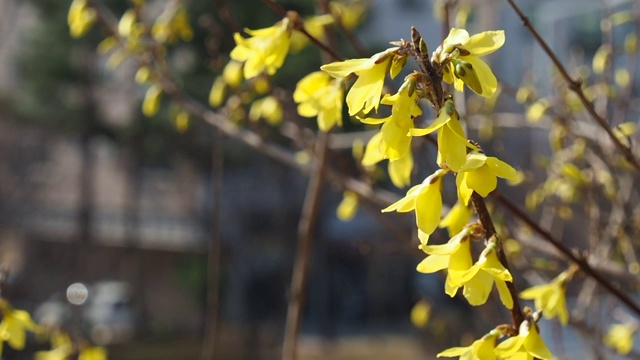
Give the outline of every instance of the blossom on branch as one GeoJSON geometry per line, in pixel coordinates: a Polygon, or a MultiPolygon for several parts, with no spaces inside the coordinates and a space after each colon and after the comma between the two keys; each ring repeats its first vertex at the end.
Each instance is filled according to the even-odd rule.
{"type": "Polygon", "coordinates": [[[304,117],[313,117],[317,116],[318,127],[323,131],[329,131],[334,125],[342,126],[343,89],[341,81],[331,78],[327,73],[320,71],[316,71],[306,76],[299,81],[293,94],[293,99],[298,105],[297,110],[300,115],[304,117]]]}
{"type": "Polygon", "coordinates": [[[378,148],[383,157],[393,161],[397,160],[405,156],[410,150],[412,138],[408,134],[413,125],[413,119],[417,116],[421,115],[422,111],[417,103],[418,96],[416,92],[411,90],[415,80],[414,78],[408,78],[394,95],[385,95],[381,101],[382,104],[392,106],[391,115],[384,118],[358,118],[362,123],[373,125],[382,124],[381,130],[382,138],[378,148]]]}
{"type": "Polygon", "coordinates": [[[87,0],[73,0],[68,13],[67,21],[70,31],[70,35],[75,38],[81,37],[88,32],[96,21],[97,17],[97,13],[89,4],[87,0]]]}
{"type": "Polygon", "coordinates": [[[498,334],[493,331],[492,332],[473,342],[470,346],[464,347],[455,347],[447,349],[437,354],[437,357],[459,357],[460,360],[495,360],[496,358],[494,351],[496,345],[498,334]]]}
{"type": "Polygon", "coordinates": [[[612,324],[609,328],[605,337],[604,340],[605,345],[616,350],[620,354],[625,355],[629,353],[633,347],[633,337],[638,327],[633,324],[612,324]]]}
{"type": "Polygon", "coordinates": [[[488,157],[483,153],[479,151],[473,151],[467,155],[465,164],[460,168],[456,178],[456,182],[458,190],[458,197],[464,204],[468,204],[472,194],[474,191],[484,197],[497,188],[497,176],[509,180],[514,181],[518,181],[518,172],[508,164],[494,157],[488,157]]]}
{"type": "Polygon", "coordinates": [[[6,340],[13,349],[20,350],[24,349],[26,340],[26,331],[38,332],[40,328],[38,326],[31,318],[28,312],[12,308],[10,304],[5,300],[0,300],[0,307],[3,316],[0,325],[0,356],[2,353],[3,344],[6,340]]]}
{"type": "Polygon", "coordinates": [[[415,136],[423,136],[438,130],[438,153],[437,162],[441,167],[450,169],[456,172],[465,164],[467,147],[474,149],[477,148],[468,142],[461,125],[459,119],[453,100],[449,99],[439,111],[436,120],[426,128],[414,128],[410,129],[410,135],[415,136]]]}
{"type": "Polygon", "coordinates": [[[518,335],[512,337],[504,341],[497,346],[494,353],[501,359],[530,359],[537,358],[541,360],[550,360],[554,357],[546,345],[540,335],[536,324],[530,320],[525,320],[520,325],[518,335]]]}
{"type": "Polygon", "coordinates": [[[572,277],[574,270],[570,269],[561,273],[549,283],[536,286],[526,289],[520,293],[520,298],[525,299],[534,300],[536,309],[541,311],[545,318],[550,319],[557,316],[561,324],[565,325],[568,323],[569,315],[566,305],[566,282],[572,277]]]}
{"type": "Polygon", "coordinates": [[[442,187],[442,176],[446,173],[442,170],[437,170],[436,172],[425,179],[422,184],[417,185],[408,190],[405,196],[393,204],[382,210],[382,212],[388,212],[392,211],[403,212],[408,212],[415,209],[417,225],[420,230],[427,234],[433,233],[437,227],[440,220],[442,209],[442,199],[441,195],[442,187]]]}
{"type": "Polygon", "coordinates": [[[324,65],[320,68],[336,78],[341,79],[345,78],[351,74],[356,74],[358,78],[349,91],[347,95],[346,100],[349,110],[349,115],[353,116],[361,111],[365,114],[369,113],[373,109],[377,110],[379,105],[385,78],[387,73],[391,71],[394,76],[398,74],[400,68],[405,64],[401,61],[393,60],[399,56],[394,52],[399,48],[395,48],[390,48],[382,52],[376,54],[369,58],[352,59],[324,65]]]}
{"type": "Polygon", "coordinates": [[[496,251],[496,240],[492,240],[483,251],[475,264],[465,271],[449,270],[449,277],[453,286],[460,287],[464,285],[463,294],[470,304],[476,306],[485,304],[495,283],[501,302],[509,309],[513,309],[513,300],[505,283],[513,281],[511,274],[503,265],[498,258],[496,251]]]}
{"type": "Polygon", "coordinates": [[[482,32],[470,37],[466,30],[453,28],[442,44],[434,54],[434,60],[443,65],[443,80],[454,85],[457,91],[462,91],[464,83],[475,92],[484,97],[490,97],[496,92],[498,84],[495,76],[489,66],[479,57],[493,53],[505,43],[504,30],[482,32]]]}
{"type": "Polygon", "coordinates": [[[292,23],[287,17],[271,27],[255,30],[245,29],[246,32],[253,37],[245,38],[238,33],[234,33],[234,39],[236,43],[236,47],[231,51],[230,56],[233,60],[245,62],[244,69],[244,75],[245,79],[250,79],[264,72],[273,75],[283,64],[289,49],[292,27],[292,23]]]}

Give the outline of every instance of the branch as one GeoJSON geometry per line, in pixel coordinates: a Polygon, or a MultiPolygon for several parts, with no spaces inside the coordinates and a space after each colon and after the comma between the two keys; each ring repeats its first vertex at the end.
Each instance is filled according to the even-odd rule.
{"type": "Polygon", "coordinates": [[[303,33],[311,42],[330,56],[333,60],[337,61],[341,61],[343,58],[332,49],[318,39],[312,35],[304,28],[303,21],[297,13],[289,11],[288,12],[273,0],[263,0],[272,10],[280,16],[289,18],[293,21],[295,29],[303,33]]]}
{"type": "MultiPolygon", "coordinates": [[[[488,239],[495,236],[499,239],[489,212],[482,196],[475,192],[473,192],[471,199],[474,209],[485,231],[485,238],[488,239]]],[[[524,321],[523,313],[518,299],[518,295],[513,282],[505,282],[509,292],[513,300],[513,307],[509,309],[512,320],[512,325],[517,333],[520,324],[524,321]]],[[[510,270],[507,258],[504,252],[501,241],[498,241],[498,245],[496,249],[498,257],[503,266],[508,270],[510,270]]]]}
{"type": "Polygon", "coordinates": [[[631,310],[640,316],[640,307],[626,294],[619,289],[613,286],[611,282],[591,267],[587,260],[582,256],[576,254],[562,243],[554,238],[550,233],[543,229],[526,215],[523,211],[500,194],[495,191],[494,196],[511,214],[517,217],[529,227],[536,232],[547,242],[553,246],[567,258],[578,266],[581,271],[592,278],[627,306],[631,310]]]}
{"type": "Polygon", "coordinates": [[[640,164],[634,155],[630,147],[623,144],[615,135],[604,118],[598,114],[592,102],[587,98],[582,89],[582,81],[573,79],[555,54],[533,26],[526,15],[522,11],[515,3],[514,0],[506,0],[521,19],[523,24],[528,30],[554,64],[565,81],[567,82],[569,89],[573,91],[578,97],[587,111],[594,120],[607,134],[615,146],[624,156],[634,169],[640,174],[640,164]]]}

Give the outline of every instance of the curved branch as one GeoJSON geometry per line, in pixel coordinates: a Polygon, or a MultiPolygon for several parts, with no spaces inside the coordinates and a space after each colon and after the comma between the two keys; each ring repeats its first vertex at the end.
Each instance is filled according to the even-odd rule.
{"type": "Polygon", "coordinates": [[[494,196],[502,206],[509,210],[511,214],[517,217],[529,227],[537,233],[547,242],[553,246],[567,258],[578,266],[581,271],[593,279],[623,303],[631,310],[640,316],[640,306],[633,301],[629,296],[616,287],[598,271],[594,270],[587,260],[582,256],[577,254],[551,235],[549,232],[543,229],[536,223],[526,215],[527,214],[514,204],[497,192],[495,192],[494,196]]]}
{"type": "Polygon", "coordinates": [[[541,46],[568,85],[569,89],[573,91],[578,97],[586,110],[597,124],[605,131],[615,146],[624,156],[638,174],[640,174],[640,163],[633,153],[630,147],[625,145],[616,137],[605,118],[598,114],[592,102],[586,96],[582,88],[582,81],[573,79],[555,54],[533,26],[526,15],[522,11],[515,3],[514,0],[506,0],[521,19],[524,27],[526,27],[532,35],[537,43],[541,46]]]}

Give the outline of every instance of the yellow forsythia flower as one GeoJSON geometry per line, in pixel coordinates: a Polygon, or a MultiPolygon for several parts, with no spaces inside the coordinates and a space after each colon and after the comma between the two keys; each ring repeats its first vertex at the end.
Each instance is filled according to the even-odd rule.
{"type": "Polygon", "coordinates": [[[444,170],[437,170],[436,172],[425,179],[422,183],[411,188],[404,197],[393,204],[382,210],[382,212],[388,212],[392,211],[403,212],[408,212],[415,209],[417,225],[420,230],[427,234],[433,233],[437,227],[440,220],[442,209],[442,198],[441,194],[442,188],[442,177],[444,174],[444,170]]]}
{"type": "Polygon", "coordinates": [[[135,9],[128,9],[123,15],[120,19],[118,26],[118,32],[121,37],[129,37],[136,22],[137,20],[137,13],[135,9]]]}
{"type": "Polygon", "coordinates": [[[437,357],[458,357],[463,360],[495,360],[496,358],[494,350],[497,340],[498,334],[489,333],[482,337],[482,338],[475,341],[468,347],[455,347],[447,349],[437,354],[437,357]]]}
{"type": "Polygon", "coordinates": [[[250,109],[249,116],[250,121],[256,121],[261,118],[265,119],[270,125],[277,125],[281,123],[283,118],[283,111],[282,106],[278,100],[273,96],[267,96],[267,97],[254,101],[250,109]]]}
{"type": "Polygon", "coordinates": [[[102,347],[96,346],[92,347],[86,347],[82,349],[79,355],[78,360],[107,360],[107,354],[106,350],[102,347]]]}
{"type": "Polygon", "coordinates": [[[243,64],[239,62],[233,60],[228,62],[224,68],[222,73],[222,77],[228,86],[235,89],[239,87],[243,80],[243,64]]]}
{"type": "Polygon", "coordinates": [[[151,33],[154,39],[159,42],[163,43],[167,42],[172,43],[176,42],[179,38],[185,41],[190,41],[193,36],[193,31],[190,25],[188,15],[186,8],[181,7],[176,10],[168,9],[158,18],[152,27],[151,33]]]}
{"type": "Polygon", "coordinates": [[[496,244],[492,242],[483,250],[478,261],[468,269],[464,271],[450,269],[448,275],[451,282],[451,286],[458,287],[464,286],[463,294],[471,305],[476,306],[486,303],[494,284],[498,290],[499,296],[503,304],[509,309],[513,308],[513,300],[508,290],[505,282],[512,282],[513,280],[509,271],[502,265],[497,256],[495,248],[496,244]]]}
{"type": "Polygon", "coordinates": [[[438,155],[437,162],[441,167],[445,167],[457,172],[465,164],[466,158],[467,147],[476,148],[469,144],[459,121],[458,113],[452,100],[447,100],[445,104],[439,111],[438,116],[434,122],[426,128],[411,128],[409,133],[413,136],[424,136],[438,130],[438,155]]]}
{"type": "Polygon", "coordinates": [[[225,98],[226,88],[226,84],[223,77],[217,77],[212,86],[209,96],[208,101],[209,101],[209,105],[215,108],[219,107],[223,102],[225,98]]]}
{"type": "Polygon", "coordinates": [[[344,191],[343,199],[339,205],[336,211],[337,217],[342,221],[350,221],[354,217],[357,212],[358,208],[358,196],[351,191],[344,191]]]}
{"type": "Polygon", "coordinates": [[[548,284],[539,285],[526,289],[520,293],[520,298],[525,299],[534,300],[536,309],[541,310],[545,318],[550,319],[557,316],[560,322],[565,326],[568,322],[569,316],[566,305],[566,284],[573,274],[574,270],[568,270],[561,273],[548,284]]]}
{"type": "Polygon", "coordinates": [[[141,66],[136,72],[136,73],[134,77],[135,82],[139,84],[143,84],[151,79],[151,71],[149,67],[147,66],[141,66]]]}
{"type": "MultiPolygon", "coordinates": [[[[408,186],[411,182],[411,174],[413,167],[413,157],[411,151],[407,151],[404,155],[388,163],[388,171],[391,181],[396,187],[401,188],[408,186]]],[[[363,156],[361,161],[363,166],[372,166],[387,158],[386,154],[387,145],[383,138],[383,132],[379,131],[368,142],[363,156]]]]}
{"type": "Polygon", "coordinates": [[[73,352],[72,346],[61,346],[63,347],[58,347],[51,350],[45,351],[39,351],[35,353],[35,360],[67,360],[73,352]]]}
{"type": "Polygon", "coordinates": [[[607,44],[605,44],[598,49],[594,55],[592,63],[593,71],[596,74],[602,74],[611,61],[611,57],[612,53],[611,46],[607,44]]]}
{"type": "Polygon", "coordinates": [[[392,182],[395,186],[399,188],[403,188],[411,184],[411,175],[413,168],[413,156],[410,150],[405,155],[400,158],[393,161],[389,161],[388,166],[388,170],[389,176],[392,182]]]}
{"type": "Polygon", "coordinates": [[[304,117],[312,117],[317,116],[318,127],[323,131],[328,131],[335,125],[342,126],[343,87],[340,81],[331,78],[328,74],[321,71],[317,71],[306,76],[299,81],[293,94],[293,99],[298,105],[297,110],[300,115],[304,117]]]}
{"type": "Polygon", "coordinates": [[[150,117],[154,116],[158,111],[159,109],[162,90],[160,87],[154,84],[146,92],[142,107],[142,111],[145,116],[150,117]]]}
{"type": "Polygon", "coordinates": [[[110,51],[118,45],[119,43],[118,39],[114,36],[109,36],[100,42],[97,47],[97,52],[102,55],[105,54],[110,51]]]}
{"type": "Polygon", "coordinates": [[[343,27],[348,30],[352,30],[360,23],[367,8],[365,1],[351,1],[346,3],[337,1],[333,1],[329,3],[331,14],[342,23],[343,27]]]}
{"type": "Polygon", "coordinates": [[[230,57],[236,61],[245,62],[244,69],[244,75],[245,79],[251,79],[266,71],[269,75],[273,75],[282,65],[289,50],[292,28],[290,20],[286,18],[271,27],[255,30],[245,29],[246,32],[253,37],[248,38],[244,38],[238,33],[234,33],[234,39],[236,43],[236,47],[230,52],[230,57]]]}
{"type": "Polygon", "coordinates": [[[473,214],[473,212],[470,206],[462,204],[459,200],[450,210],[448,214],[442,219],[439,225],[440,229],[446,227],[449,233],[449,236],[453,236],[461,231],[471,218],[473,214]]]}
{"type": "Polygon", "coordinates": [[[540,336],[536,323],[532,323],[528,320],[524,320],[520,325],[518,336],[514,336],[504,341],[497,346],[495,350],[495,353],[498,357],[506,359],[529,359],[533,357],[542,360],[550,360],[554,357],[540,336]]]}
{"type": "Polygon", "coordinates": [[[176,128],[176,129],[179,133],[183,133],[187,131],[189,127],[190,123],[190,117],[188,112],[184,111],[179,111],[174,118],[174,124],[176,128]]]}
{"type": "Polygon", "coordinates": [[[47,351],[42,351],[36,352],[35,356],[35,360],[66,360],[73,352],[73,345],[68,335],[65,333],[58,331],[52,334],[50,338],[51,346],[52,349],[47,351]]]}
{"type": "Polygon", "coordinates": [[[399,56],[394,53],[399,48],[391,48],[374,55],[370,58],[351,59],[346,61],[336,62],[322,66],[321,69],[336,78],[342,79],[354,73],[358,78],[349,91],[347,95],[346,100],[349,110],[349,115],[353,116],[361,111],[365,114],[369,113],[373,109],[377,110],[379,106],[383,87],[386,75],[390,70],[395,58],[399,56]]]}
{"type": "Polygon", "coordinates": [[[516,170],[508,164],[494,157],[488,157],[482,153],[477,151],[473,151],[467,155],[467,161],[455,178],[458,190],[458,197],[464,204],[468,204],[473,191],[484,197],[497,188],[497,177],[515,181],[519,178],[516,170]]]}
{"type": "Polygon", "coordinates": [[[551,106],[550,101],[544,98],[535,102],[529,106],[526,112],[526,116],[527,120],[531,123],[537,123],[545,114],[551,106]]]}
{"type": "Polygon", "coordinates": [[[12,309],[6,300],[0,300],[0,307],[3,315],[2,320],[0,323],[0,354],[1,354],[4,341],[8,342],[13,349],[20,350],[24,349],[26,340],[26,331],[36,332],[39,331],[39,327],[33,321],[27,311],[12,309]]]}
{"type": "Polygon", "coordinates": [[[629,353],[633,347],[633,338],[637,328],[635,325],[629,324],[612,324],[609,328],[605,337],[604,340],[605,345],[616,350],[620,354],[625,355],[629,353]]]}
{"type": "Polygon", "coordinates": [[[441,270],[448,269],[448,273],[445,283],[445,293],[453,298],[459,288],[452,280],[451,273],[455,271],[460,272],[464,272],[471,268],[472,264],[471,251],[471,243],[470,236],[471,228],[467,227],[453,237],[445,245],[436,245],[430,246],[426,245],[428,239],[426,235],[419,232],[420,239],[422,244],[420,248],[429,255],[418,264],[417,271],[423,273],[433,273],[441,270]]]}
{"type": "Polygon", "coordinates": [[[425,328],[429,321],[432,309],[431,305],[428,301],[423,299],[417,302],[414,306],[411,311],[410,317],[413,325],[418,328],[425,328]]]}
{"type": "Polygon", "coordinates": [[[492,53],[501,47],[505,41],[504,30],[482,32],[470,37],[466,30],[453,28],[437,52],[436,59],[439,63],[445,64],[443,80],[449,83],[454,83],[456,90],[463,91],[463,83],[483,97],[490,97],[496,92],[498,85],[495,76],[489,67],[480,57],[492,53]]]}
{"type": "Polygon", "coordinates": [[[387,105],[392,105],[391,116],[384,118],[358,118],[362,123],[373,125],[382,124],[380,132],[383,135],[377,148],[384,158],[394,161],[399,159],[406,155],[410,150],[412,137],[407,135],[413,125],[413,118],[422,114],[422,111],[417,104],[417,92],[411,92],[412,84],[416,80],[412,78],[404,82],[396,94],[392,95],[385,95],[381,103],[387,105]]]}
{"type": "Polygon", "coordinates": [[[69,10],[67,20],[71,36],[75,38],[78,38],[84,35],[89,31],[96,20],[97,16],[95,9],[89,7],[88,0],[73,0],[69,10]]]}

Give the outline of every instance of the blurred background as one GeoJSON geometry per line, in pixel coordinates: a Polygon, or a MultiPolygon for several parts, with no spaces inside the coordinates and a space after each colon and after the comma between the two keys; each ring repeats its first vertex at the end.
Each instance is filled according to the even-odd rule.
{"type": "MultiPolygon", "coordinates": [[[[11,271],[2,293],[15,307],[29,310],[38,321],[61,324],[108,348],[112,359],[194,359],[200,356],[207,311],[207,256],[212,233],[221,233],[220,359],[279,359],[300,214],[308,179],[304,175],[233,140],[224,139],[224,173],[212,171],[213,128],[196,120],[182,126],[174,121],[175,110],[166,102],[154,118],[143,117],[140,108],[145,89],[133,82],[137,64],[126,61],[113,70],[107,66],[108,57],[96,54],[96,46],[105,35],[98,26],[81,39],[71,39],[66,20],[69,2],[41,0],[1,0],[0,5],[0,262],[11,271]],[[216,202],[222,210],[218,228],[212,228],[216,202]],[[222,197],[216,197],[213,188],[215,180],[223,183],[222,197]],[[70,302],[79,293],[79,306],[70,302]]],[[[473,315],[464,299],[450,299],[442,292],[443,276],[418,274],[414,269],[423,256],[412,239],[413,216],[379,215],[379,208],[361,208],[351,222],[340,221],[335,213],[343,194],[330,186],[325,190],[314,243],[300,345],[301,359],[422,359],[483,333],[492,326],[490,313],[509,321],[495,301],[487,307],[485,318],[473,315]],[[428,324],[418,329],[411,321],[411,310],[422,299],[433,308],[428,324]]],[[[505,91],[514,93],[524,79],[531,79],[542,95],[552,90],[550,63],[503,0],[458,1],[472,7],[468,27],[469,33],[504,28],[508,38],[504,47],[488,58],[505,91]]],[[[603,14],[632,8],[634,1],[562,0],[528,0],[519,3],[564,62],[591,61],[601,42],[600,22],[603,14]]],[[[234,45],[231,31],[219,17],[220,1],[186,1],[195,39],[173,46],[167,58],[187,91],[205,104],[211,85],[234,45]]],[[[356,33],[370,54],[388,48],[388,42],[410,37],[409,26],[416,25],[433,51],[444,36],[434,0],[370,1],[356,33]]],[[[550,152],[546,129],[517,125],[503,127],[487,148],[519,169],[534,169],[536,156],[550,152]]],[[[240,27],[256,28],[271,26],[279,18],[261,1],[242,0],[228,3],[240,27]]],[[[298,80],[321,65],[315,49],[309,49],[289,58],[275,80],[282,88],[293,89],[298,80]]],[[[494,110],[498,113],[523,113],[525,109],[511,96],[500,96],[494,110]]],[[[284,7],[308,16],[314,12],[314,1],[277,1],[284,7]]],[[[126,1],[106,0],[105,5],[119,17],[130,4],[126,1]]],[[[502,191],[523,205],[527,185],[502,191]]],[[[148,0],[148,6],[159,14],[168,1],[148,0]]],[[[21,356],[4,347],[7,360],[21,356]]],[[[261,128],[262,134],[278,137],[274,130],[261,128]]],[[[576,225],[574,235],[587,230],[576,225]]],[[[304,119],[313,129],[315,121],[304,119]]]]}

